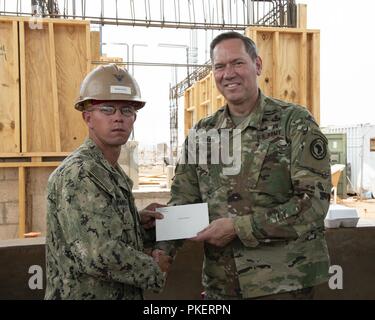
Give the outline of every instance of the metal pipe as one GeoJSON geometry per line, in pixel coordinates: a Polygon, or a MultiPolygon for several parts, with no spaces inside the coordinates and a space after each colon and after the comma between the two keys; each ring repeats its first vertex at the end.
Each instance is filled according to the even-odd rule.
{"type": "Polygon", "coordinates": [[[132,44],[132,65],[131,63],[132,67],[132,75],[134,75],[134,64],[135,66],[134,59],[134,50],[135,52],[134,48],[138,46],[139,47],[148,47],[148,45],[146,44],[132,44]]]}

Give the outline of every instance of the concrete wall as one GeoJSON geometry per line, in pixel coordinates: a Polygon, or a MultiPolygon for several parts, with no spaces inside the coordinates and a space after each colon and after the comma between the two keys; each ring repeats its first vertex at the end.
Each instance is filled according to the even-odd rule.
{"type": "MultiPolygon", "coordinates": [[[[330,290],[327,285],[317,287],[315,299],[375,299],[375,274],[374,270],[375,252],[375,227],[365,227],[363,228],[348,228],[327,230],[326,237],[331,257],[331,265],[340,265],[343,270],[343,290],[330,290]]],[[[28,282],[31,276],[28,272],[30,265],[40,265],[44,268],[45,263],[43,238],[6,241],[0,241],[0,299],[41,299],[45,293],[43,289],[31,290],[28,286],[28,282]]],[[[203,255],[202,244],[187,242],[179,252],[167,280],[166,289],[160,294],[146,293],[146,298],[164,300],[175,299],[179,300],[188,299],[199,299],[202,291],[201,280],[201,270],[203,255]]]]}
{"type": "Polygon", "coordinates": [[[0,240],[7,239],[18,238],[18,169],[14,168],[0,168],[0,240]]]}

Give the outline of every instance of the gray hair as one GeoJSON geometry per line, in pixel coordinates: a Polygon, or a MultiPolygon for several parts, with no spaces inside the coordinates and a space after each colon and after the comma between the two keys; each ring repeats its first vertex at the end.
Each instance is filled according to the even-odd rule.
{"type": "Polygon", "coordinates": [[[216,46],[221,42],[228,39],[239,39],[243,42],[246,51],[253,60],[254,60],[258,57],[258,53],[257,48],[253,40],[237,32],[231,31],[229,32],[221,33],[212,40],[210,46],[210,56],[212,63],[213,61],[213,51],[216,46]]]}

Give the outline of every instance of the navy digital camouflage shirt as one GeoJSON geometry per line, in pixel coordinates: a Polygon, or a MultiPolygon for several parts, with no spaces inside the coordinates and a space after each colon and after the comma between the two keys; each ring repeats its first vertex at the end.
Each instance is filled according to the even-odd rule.
{"type": "Polygon", "coordinates": [[[46,274],[47,282],[45,299],[143,299],[143,289],[150,289],[158,292],[163,288],[165,281],[164,275],[151,257],[143,252],[142,229],[132,193],[132,181],[128,178],[119,165],[112,167],[91,139],[87,139],[79,148],[68,157],[63,162],[51,175],[48,182],[46,254],[46,274]]]}

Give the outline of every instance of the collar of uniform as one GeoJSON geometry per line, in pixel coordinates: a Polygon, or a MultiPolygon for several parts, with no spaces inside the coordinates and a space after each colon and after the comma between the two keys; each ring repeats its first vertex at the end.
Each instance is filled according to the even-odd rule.
{"type": "Polygon", "coordinates": [[[259,93],[258,98],[255,104],[253,111],[236,127],[233,121],[230,116],[229,111],[228,105],[226,105],[223,113],[222,114],[222,119],[218,123],[217,129],[224,129],[233,128],[240,129],[241,131],[249,127],[254,127],[252,128],[260,129],[261,126],[265,103],[265,96],[259,88],[259,93]]]}
{"type": "Polygon", "coordinates": [[[131,191],[132,189],[133,183],[130,178],[128,178],[121,167],[117,162],[116,164],[116,168],[110,165],[110,163],[105,159],[103,154],[102,152],[91,138],[87,138],[84,143],[85,146],[91,151],[92,155],[95,160],[100,162],[103,166],[113,174],[113,176],[116,180],[120,187],[124,188],[126,190],[131,191]]]}
{"type": "Polygon", "coordinates": [[[103,154],[102,152],[91,138],[87,138],[84,143],[85,146],[90,150],[92,155],[95,160],[101,162],[103,165],[105,167],[110,171],[113,173],[118,174],[118,171],[113,168],[109,162],[105,159],[103,154]]]}

